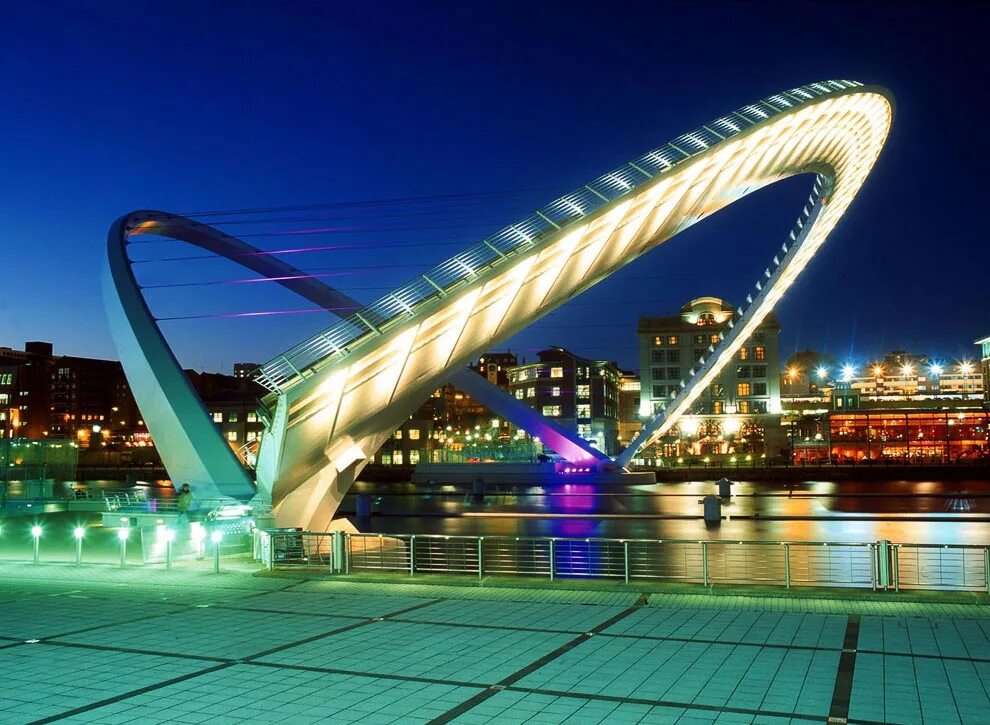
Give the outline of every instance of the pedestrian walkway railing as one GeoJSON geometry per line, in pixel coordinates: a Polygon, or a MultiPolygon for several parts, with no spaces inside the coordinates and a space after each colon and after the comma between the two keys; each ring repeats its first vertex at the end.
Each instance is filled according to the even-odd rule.
{"type": "Polygon", "coordinates": [[[529,537],[361,534],[284,531],[263,533],[262,559],[269,568],[316,566],[338,573],[378,572],[469,575],[478,577],[527,576],[554,579],[601,579],[627,582],[646,581],[713,585],[739,585],[845,587],[878,590],[922,589],[990,592],[990,547],[970,545],[938,545],[879,542],[727,541],[529,537]]]}

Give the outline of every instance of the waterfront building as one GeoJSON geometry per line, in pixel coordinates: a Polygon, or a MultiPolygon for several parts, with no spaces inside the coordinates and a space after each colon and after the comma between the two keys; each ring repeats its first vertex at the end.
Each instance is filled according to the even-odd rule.
{"type": "Polygon", "coordinates": [[[793,462],[798,463],[838,463],[843,464],[867,462],[916,463],[944,463],[980,460],[990,457],[990,413],[976,406],[930,409],[885,409],[833,411],[819,415],[803,416],[794,421],[792,429],[793,462]]]}
{"type": "Polygon", "coordinates": [[[990,336],[980,338],[974,343],[981,346],[981,360],[980,369],[983,388],[983,398],[986,403],[990,403],[990,336]]]}
{"type": "MultiPolygon", "coordinates": [[[[777,456],[785,442],[780,424],[779,323],[771,312],[738,351],[736,358],[698,398],[690,411],[666,437],[644,450],[635,462],[645,465],[691,456],[732,455],[739,453],[777,456]]],[[[676,315],[640,318],[637,329],[640,357],[640,416],[645,419],[662,410],[681,389],[699,358],[708,356],[709,347],[717,344],[737,318],[737,312],[725,301],[716,297],[699,297],[685,304],[676,315]]]]}
{"type": "Polygon", "coordinates": [[[620,372],[616,364],[608,361],[586,359],[560,347],[552,347],[538,353],[538,361],[509,368],[508,373],[509,390],[514,396],[592,444],[608,455],[618,454],[619,426],[619,384],[620,372]]]}
{"type": "Polygon", "coordinates": [[[619,381],[619,441],[620,447],[624,448],[629,445],[642,428],[643,421],[639,414],[641,399],[641,384],[640,377],[636,372],[621,370],[619,381]]]}

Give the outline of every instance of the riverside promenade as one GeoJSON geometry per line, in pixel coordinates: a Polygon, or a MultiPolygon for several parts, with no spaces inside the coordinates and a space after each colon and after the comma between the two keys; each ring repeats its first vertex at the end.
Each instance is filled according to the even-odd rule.
{"type": "Polygon", "coordinates": [[[216,575],[207,562],[184,562],[169,573],[160,568],[0,562],[0,723],[248,722],[667,723],[987,723],[990,719],[990,612],[985,595],[907,595],[810,591],[670,589],[561,581],[477,581],[420,577],[410,581],[263,572],[254,562],[230,557],[216,575]]]}

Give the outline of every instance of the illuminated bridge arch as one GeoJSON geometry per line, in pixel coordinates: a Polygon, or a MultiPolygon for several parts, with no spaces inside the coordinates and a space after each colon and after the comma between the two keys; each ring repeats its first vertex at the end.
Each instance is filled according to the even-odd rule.
{"type": "MultiPolygon", "coordinates": [[[[854,198],[879,155],[892,122],[893,104],[886,90],[850,81],[826,81],[776,94],[695,129],[564,196],[292,348],[260,368],[257,379],[271,391],[266,403],[274,412],[259,455],[258,483],[271,493],[279,523],[323,528],[364,462],[425,397],[454,370],[692,224],[759,188],[797,174],[815,173],[812,194],[788,240],[779,247],[733,325],[684,378],[678,393],[615,463],[625,466],[640,448],[668,429],[715,377],[803,270],[854,198]]],[[[121,300],[116,318],[111,298],[111,323],[133,324],[134,299],[121,300]]],[[[122,219],[110,234],[120,240],[141,230],[122,219]]],[[[133,346],[134,340],[115,331],[115,338],[133,346]]],[[[168,395],[156,404],[169,405],[168,395]]]]}

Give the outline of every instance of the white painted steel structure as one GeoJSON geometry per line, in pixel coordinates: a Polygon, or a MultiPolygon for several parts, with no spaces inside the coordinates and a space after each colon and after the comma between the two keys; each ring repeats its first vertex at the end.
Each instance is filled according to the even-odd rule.
{"type": "Polygon", "coordinates": [[[829,81],[793,89],[744,107],[680,137],[562,197],[284,353],[260,368],[258,380],[270,389],[271,423],[260,448],[257,472],[259,489],[270,494],[279,523],[323,530],[358,471],[385,440],[429,394],[456,369],[684,229],[747,194],[783,178],[806,173],[816,174],[813,193],[790,237],[779,249],[729,332],[699,360],[667,407],[615,462],[625,466],[639,448],[669,428],[719,372],[809,262],[858,192],[884,145],[893,117],[892,100],[886,90],[850,81],[829,81]]]}

